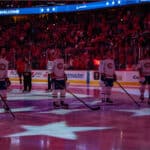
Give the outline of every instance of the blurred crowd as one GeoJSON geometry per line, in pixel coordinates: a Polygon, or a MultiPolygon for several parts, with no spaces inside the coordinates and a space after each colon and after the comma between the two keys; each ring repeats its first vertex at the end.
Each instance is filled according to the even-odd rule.
{"type": "Polygon", "coordinates": [[[113,52],[113,56],[115,60],[116,68],[119,70],[132,69],[133,66],[137,64],[138,60],[143,56],[145,52],[150,51],[149,47],[150,29],[150,15],[148,9],[149,5],[145,4],[118,8],[97,10],[82,12],[65,13],[55,14],[32,15],[24,16],[4,16],[0,18],[0,47],[7,49],[7,58],[9,61],[9,69],[16,69],[16,63],[17,59],[22,58],[28,58],[31,62],[33,69],[46,69],[46,65],[49,53],[46,49],[54,50],[59,49],[63,55],[65,61],[68,65],[68,69],[75,70],[85,70],[87,69],[92,70],[97,69],[99,62],[104,57],[105,51],[109,50],[113,52]]]}
{"type": "Polygon", "coordinates": [[[29,7],[44,6],[50,6],[59,5],[74,4],[80,4],[90,2],[99,1],[97,0],[39,0],[41,1],[37,0],[1,0],[0,3],[0,8],[22,8],[29,7]]]}

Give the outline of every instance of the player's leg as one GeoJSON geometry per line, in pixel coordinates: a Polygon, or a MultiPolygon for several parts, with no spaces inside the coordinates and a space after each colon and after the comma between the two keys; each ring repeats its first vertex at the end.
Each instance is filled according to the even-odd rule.
{"type": "Polygon", "coordinates": [[[48,76],[48,91],[51,90],[51,78],[49,73],[48,76]]]}
{"type": "Polygon", "coordinates": [[[140,99],[142,103],[144,100],[144,94],[146,85],[143,83],[141,83],[140,86],[140,99]]]}
{"type": "Polygon", "coordinates": [[[65,91],[66,87],[66,81],[64,80],[59,80],[58,85],[59,83],[60,95],[61,97],[65,97],[66,95],[66,89],[65,91]]]}
{"type": "Polygon", "coordinates": [[[66,95],[66,80],[60,80],[59,83],[60,85],[59,89],[60,87],[60,92],[61,102],[60,100],[61,106],[63,106],[64,108],[68,108],[69,105],[68,104],[64,102],[64,99],[66,95]]]}
{"type": "Polygon", "coordinates": [[[53,80],[52,85],[53,89],[52,93],[52,97],[57,98],[58,96],[59,88],[57,84],[58,81],[57,80],[53,80]]]}
{"type": "Polygon", "coordinates": [[[17,72],[19,79],[20,89],[22,89],[22,73],[18,71],[17,72]]]}
{"type": "Polygon", "coordinates": [[[110,97],[111,95],[111,93],[113,85],[113,79],[106,79],[106,102],[110,103],[114,103],[113,102],[110,97]]]}
{"type": "Polygon", "coordinates": [[[24,87],[23,92],[26,92],[27,90],[27,81],[28,83],[26,72],[24,72],[23,77],[23,85],[24,87]]]}
{"type": "Polygon", "coordinates": [[[53,104],[54,109],[55,108],[59,108],[60,107],[60,103],[58,99],[59,87],[58,89],[57,81],[55,80],[53,80],[52,85],[53,89],[52,94],[53,99],[54,97],[53,104]]]}
{"type": "Polygon", "coordinates": [[[149,95],[148,99],[148,103],[150,106],[150,84],[148,84],[148,91],[149,95]]]}
{"type": "Polygon", "coordinates": [[[101,86],[100,93],[100,98],[102,101],[103,102],[107,101],[106,100],[106,96],[105,98],[106,94],[106,87],[103,81],[100,81],[100,88],[101,86]]]}
{"type": "Polygon", "coordinates": [[[146,78],[145,77],[141,77],[139,81],[140,85],[139,91],[140,89],[140,99],[142,103],[144,100],[144,94],[146,86],[146,78]]]}
{"type": "Polygon", "coordinates": [[[140,86],[140,99],[143,103],[144,100],[144,96],[145,86],[146,85],[142,84],[140,86]]]}
{"type": "Polygon", "coordinates": [[[58,96],[59,90],[57,89],[53,89],[52,96],[54,100],[53,101],[53,107],[55,108],[59,108],[60,106],[60,102],[58,98],[58,96]]]}
{"type": "Polygon", "coordinates": [[[150,76],[148,76],[146,80],[147,80],[148,86],[148,103],[150,106],[150,76]]]}
{"type": "Polygon", "coordinates": [[[114,103],[113,102],[110,97],[111,95],[111,93],[112,87],[108,86],[106,88],[106,102],[110,103],[114,103]]]}
{"type": "Polygon", "coordinates": [[[6,106],[3,101],[7,101],[7,89],[6,82],[4,81],[0,81],[0,94],[1,98],[2,106],[6,112],[9,110],[9,107],[6,106]]]}
{"type": "Polygon", "coordinates": [[[47,81],[47,86],[46,90],[47,92],[52,91],[52,80],[50,74],[48,72],[47,81]]]}
{"type": "Polygon", "coordinates": [[[22,87],[23,81],[23,72],[21,72],[20,75],[19,79],[20,77],[19,81],[20,79],[20,89],[24,88],[22,87]]]}
{"type": "Polygon", "coordinates": [[[28,91],[30,92],[32,88],[32,75],[30,71],[28,74],[28,91]]]}

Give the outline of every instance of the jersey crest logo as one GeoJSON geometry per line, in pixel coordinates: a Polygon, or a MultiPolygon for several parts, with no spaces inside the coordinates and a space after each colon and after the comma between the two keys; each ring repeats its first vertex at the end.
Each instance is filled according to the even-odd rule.
{"type": "Polygon", "coordinates": [[[62,69],[63,67],[63,63],[58,63],[57,66],[58,69],[62,69]]]}
{"type": "Polygon", "coordinates": [[[109,68],[113,68],[113,64],[112,63],[108,63],[107,66],[109,68]]]}

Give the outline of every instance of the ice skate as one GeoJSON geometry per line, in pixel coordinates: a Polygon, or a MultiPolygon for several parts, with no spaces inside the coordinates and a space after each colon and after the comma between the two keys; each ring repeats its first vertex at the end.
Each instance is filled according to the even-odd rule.
{"type": "Polygon", "coordinates": [[[58,102],[53,102],[53,106],[55,109],[60,108],[60,104],[59,106],[58,102]]]}
{"type": "Polygon", "coordinates": [[[61,105],[64,109],[68,109],[69,105],[63,101],[61,101],[61,105]]]}

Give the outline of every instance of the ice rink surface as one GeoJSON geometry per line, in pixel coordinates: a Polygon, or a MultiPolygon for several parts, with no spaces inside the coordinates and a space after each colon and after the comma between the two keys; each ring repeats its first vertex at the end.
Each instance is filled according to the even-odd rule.
{"type": "Polygon", "coordinates": [[[99,97],[99,87],[70,85],[65,98],[56,98],[59,100],[63,100],[70,105],[68,110],[61,107],[57,109],[54,109],[52,104],[55,99],[51,96],[51,92],[47,92],[44,88],[33,87],[33,90],[29,93],[23,93],[17,86],[13,86],[8,92],[8,101],[7,103],[11,109],[12,112],[15,116],[15,120],[10,113],[5,113],[1,106],[0,108],[0,120],[1,118],[0,127],[0,146],[2,150],[73,150],[150,150],[150,107],[147,103],[148,97],[148,91],[145,92],[145,99],[142,104],[139,99],[140,93],[138,87],[129,88],[125,87],[127,91],[140,106],[139,106],[119,87],[113,88],[112,96],[113,104],[102,103],[99,97]],[[92,110],[84,105],[81,101],[84,101],[87,105],[93,108],[100,106],[100,110],[92,110]],[[79,97],[80,101],[75,97],[79,97]]]}

